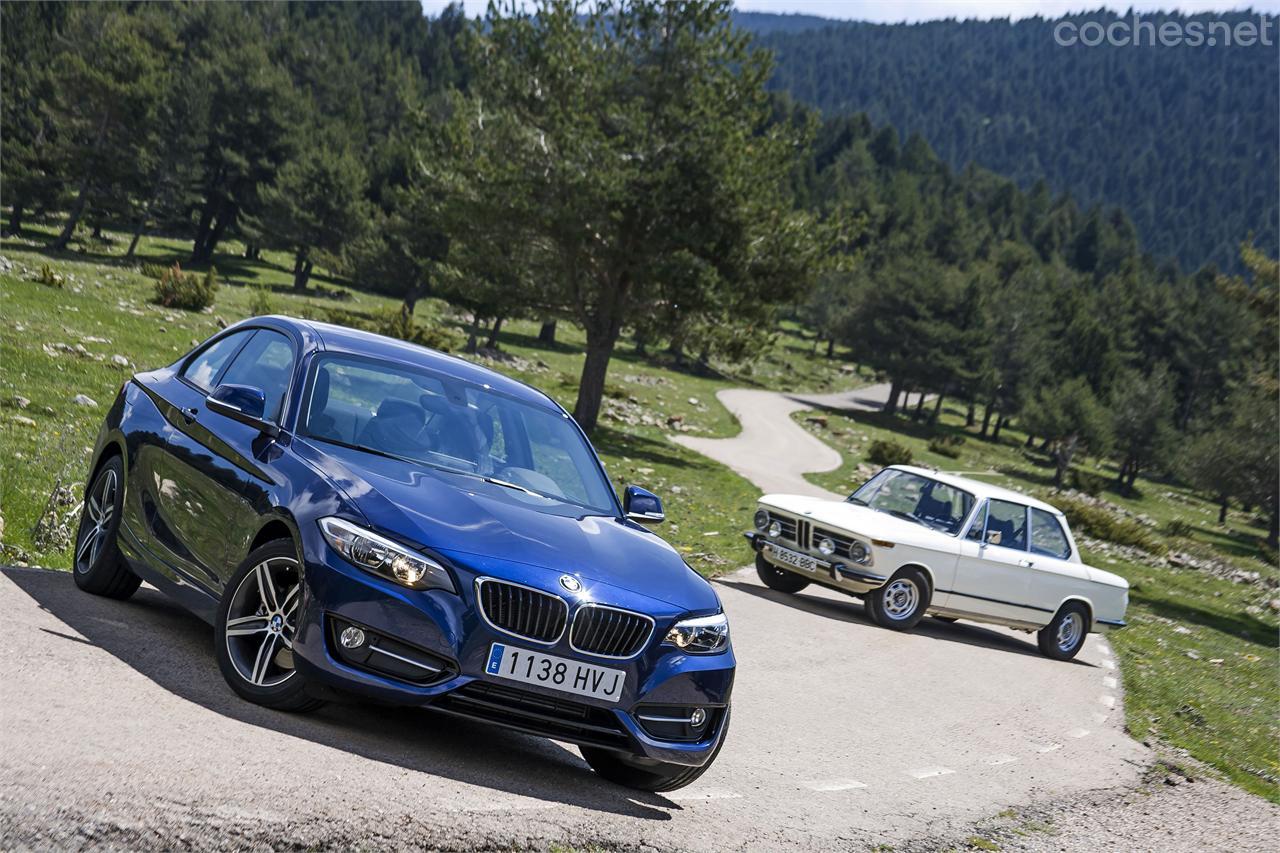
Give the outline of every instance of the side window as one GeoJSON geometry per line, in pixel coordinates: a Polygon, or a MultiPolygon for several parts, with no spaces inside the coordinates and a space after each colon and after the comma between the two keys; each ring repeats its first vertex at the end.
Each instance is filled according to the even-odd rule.
{"type": "Polygon", "coordinates": [[[1000,533],[1000,546],[1018,550],[1027,550],[1027,508],[1023,505],[1005,501],[992,499],[988,506],[988,518],[986,527],[988,540],[993,531],[1000,533]]]}
{"type": "Polygon", "coordinates": [[[978,508],[966,537],[969,540],[982,543],[986,517],[986,505],[985,503],[978,508]]]}
{"type": "Polygon", "coordinates": [[[1031,513],[1031,550],[1037,553],[1064,559],[1069,558],[1071,550],[1065,533],[1058,519],[1053,515],[1043,510],[1032,508],[1031,513]]]}
{"type": "Polygon", "coordinates": [[[251,386],[263,390],[266,400],[265,413],[268,419],[278,422],[281,408],[291,380],[294,359],[293,348],[288,338],[282,334],[274,331],[259,329],[236,357],[220,379],[219,384],[234,384],[251,386]]]}
{"type": "Polygon", "coordinates": [[[228,361],[254,332],[250,330],[230,334],[208,346],[186,365],[181,375],[186,379],[207,392],[212,391],[214,380],[228,361]]]}

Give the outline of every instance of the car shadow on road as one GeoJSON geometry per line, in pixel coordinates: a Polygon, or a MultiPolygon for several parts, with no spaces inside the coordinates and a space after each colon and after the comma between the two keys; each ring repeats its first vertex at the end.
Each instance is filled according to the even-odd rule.
{"type": "MultiPolygon", "coordinates": [[[[853,598],[835,598],[803,593],[783,593],[748,581],[719,577],[715,582],[735,590],[833,620],[857,624],[875,625],[861,601],[853,598]]],[[[937,640],[966,644],[1037,657],[1042,656],[1034,640],[1023,641],[1006,633],[966,621],[950,623],[927,617],[918,623],[911,633],[937,640]]],[[[1094,668],[1093,664],[1077,659],[1068,663],[1094,668]]]]}
{"type": "Polygon", "coordinates": [[[669,820],[679,805],[659,795],[622,788],[598,778],[573,749],[547,739],[414,708],[332,703],[309,715],[286,714],[251,704],[237,697],[226,684],[213,655],[211,627],[145,585],[127,601],[117,601],[81,593],[68,572],[4,568],[0,573],[76,634],[43,628],[51,642],[73,641],[101,648],[166,690],[221,715],[386,764],[525,797],[648,820],[669,820]]]}

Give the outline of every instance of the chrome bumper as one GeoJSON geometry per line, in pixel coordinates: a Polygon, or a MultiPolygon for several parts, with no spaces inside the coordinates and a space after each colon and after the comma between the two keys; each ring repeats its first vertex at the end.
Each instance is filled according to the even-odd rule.
{"type": "Polygon", "coordinates": [[[754,550],[761,554],[772,565],[823,584],[858,593],[863,593],[883,585],[887,578],[841,561],[832,561],[797,548],[778,546],[813,558],[816,562],[818,570],[814,572],[809,572],[778,560],[774,556],[775,545],[764,536],[754,531],[748,531],[743,534],[751,543],[754,550]]]}

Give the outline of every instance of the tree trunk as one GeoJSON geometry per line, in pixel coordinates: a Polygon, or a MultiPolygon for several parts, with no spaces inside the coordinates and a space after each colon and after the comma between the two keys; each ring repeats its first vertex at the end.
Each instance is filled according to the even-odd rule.
{"type": "Polygon", "coordinates": [[[1045,438],[1040,447],[1038,451],[1042,453],[1046,453],[1049,451],[1050,443],[1050,439],[1045,438]]]}
{"type": "Polygon", "coordinates": [[[218,244],[224,235],[227,228],[236,218],[236,210],[234,205],[224,201],[218,205],[216,216],[212,218],[211,227],[206,228],[203,242],[197,241],[193,254],[192,262],[203,263],[212,260],[218,244]]]}
{"type": "Polygon", "coordinates": [[[307,258],[307,250],[303,249],[296,254],[295,262],[293,288],[295,292],[305,291],[313,268],[313,263],[307,258]]]}
{"type": "Polygon", "coordinates": [[[11,210],[7,232],[12,235],[16,236],[20,234],[22,229],[22,221],[25,202],[24,198],[18,197],[13,200],[11,204],[11,210]]]}
{"type": "Polygon", "coordinates": [[[1028,433],[1026,440],[1024,444],[1024,448],[1029,449],[1033,447],[1035,441],[1035,437],[1034,433],[1028,433]]]}
{"type": "Polygon", "coordinates": [[[581,375],[578,395],[573,414],[583,431],[592,432],[596,428],[603,397],[607,371],[620,331],[620,319],[615,319],[603,328],[588,325],[586,354],[581,375]]]}
{"type": "Polygon", "coordinates": [[[835,343],[834,338],[828,340],[827,344],[826,355],[826,359],[834,359],[834,349],[835,343]]]}
{"type": "Polygon", "coordinates": [[[1130,496],[1134,494],[1136,477],[1139,475],[1139,466],[1136,461],[1131,465],[1126,482],[1126,494],[1130,496]]]}
{"type": "Polygon", "coordinates": [[[243,256],[245,259],[254,260],[257,258],[258,251],[257,244],[250,242],[246,242],[243,256]]]}
{"type": "Polygon", "coordinates": [[[884,406],[883,411],[887,414],[893,415],[897,410],[901,388],[900,383],[895,379],[891,384],[888,398],[884,406]]]}
{"type": "Polygon", "coordinates": [[[191,257],[193,261],[201,257],[204,250],[204,244],[208,239],[217,203],[215,199],[211,198],[205,201],[196,230],[191,257]]]}
{"type": "Polygon", "coordinates": [[[936,425],[939,421],[944,399],[944,393],[940,392],[937,397],[930,418],[930,422],[936,425]]]}
{"type": "Polygon", "coordinates": [[[134,258],[142,235],[145,230],[146,220],[145,214],[139,220],[136,226],[129,246],[125,256],[126,261],[134,258]]]}
{"type": "Polygon", "coordinates": [[[1000,433],[1006,422],[1006,418],[1004,414],[1000,412],[997,416],[995,425],[991,436],[993,441],[998,441],[1000,433]]]}
{"type": "Polygon", "coordinates": [[[93,228],[92,234],[92,238],[99,241],[102,237],[102,227],[100,222],[95,222],[93,228]]]}
{"type": "Polygon", "coordinates": [[[987,438],[990,422],[994,413],[994,404],[988,403],[985,407],[984,414],[980,431],[980,437],[987,438]]]}
{"type": "Polygon", "coordinates": [[[504,320],[503,316],[498,316],[495,320],[491,328],[486,344],[486,348],[493,350],[498,349],[500,331],[504,320]]]}
{"type": "Polygon", "coordinates": [[[90,178],[86,176],[79,189],[74,203],[63,230],[50,248],[61,250],[66,248],[82,215],[86,206],[90,183],[90,178]]]}
{"type": "Polygon", "coordinates": [[[464,351],[470,354],[476,354],[478,347],[478,339],[481,328],[481,318],[477,315],[473,315],[468,332],[468,339],[464,351]]]}
{"type": "Polygon", "coordinates": [[[557,323],[556,319],[542,322],[538,337],[538,341],[543,344],[548,345],[554,345],[556,341],[557,323]]]}
{"type": "Polygon", "coordinates": [[[1280,508],[1273,507],[1270,513],[1270,518],[1269,533],[1267,543],[1271,549],[1277,549],[1280,545],[1280,508]]]}
{"type": "Polygon", "coordinates": [[[972,428],[976,422],[976,405],[974,401],[970,400],[968,403],[966,413],[966,420],[965,424],[966,428],[972,428]]]}
{"type": "Polygon", "coordinates": [[[916,407],[913,416],[913,420],[917,420],[921,419],[923,411],[923,407],[925,399],[925,394],[921,389],[918,393],[918,397],[916,407]]]}
{"type": "Polygon", "coordinates": [[[1218,526],[1223,526],[1227,523],[1228,505],[1229,501],[1227,495],[1219,495],[1219,503],[1218,526]]]}

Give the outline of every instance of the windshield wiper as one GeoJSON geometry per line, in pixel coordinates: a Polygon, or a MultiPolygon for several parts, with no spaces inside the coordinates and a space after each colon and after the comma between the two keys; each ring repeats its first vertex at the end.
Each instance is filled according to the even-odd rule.
{"type": "Polygon", "coordinates": [[[860,506],[869,506],[868,502],[864,500],[853,495],[850,495],[845,501],[860,506]]]}
{"type": "Polygon", "coordinates": [[[552,496],[536,491],[524,486],[508,481],[493,477],[483,477],[486,482],[503,487],[523,492],[532,496],[550,499],[554,499],[552,496]]]}
{"type": "Polygon", "coordinates": [[[308,435],[306,437],[354,450],[371,454],[397,461],[470,477],[484,479],[481,475],[474,472],[463,470],[416,458],[393,453],[375,448],[346,442],[335,438],[308,435]]]}

